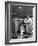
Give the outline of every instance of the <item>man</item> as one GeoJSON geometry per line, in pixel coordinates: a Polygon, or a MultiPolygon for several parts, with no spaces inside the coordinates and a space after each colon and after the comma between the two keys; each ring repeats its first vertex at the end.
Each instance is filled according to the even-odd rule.
{"type": "Polygon", "coordinates": [[[25,32],[28,37],[29,33],[30,35],[33,29],[33,21],[32,20],[28,15],[27,18],[24,19],[24,24],[25,22],[24,28],[25,26],[25,32]]]}

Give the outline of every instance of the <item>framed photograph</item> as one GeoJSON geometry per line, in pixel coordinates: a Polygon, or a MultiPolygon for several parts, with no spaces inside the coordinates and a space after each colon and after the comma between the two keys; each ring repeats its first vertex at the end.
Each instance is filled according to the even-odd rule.
{"type": "Polygon", "coordinates": [[[14,44],[25,43],[32,43],[37,42],[37,4],[36,3],[32,3],[18,2],[14,2],[9,1],[5,2],[5,43],[6,45],[10,44],[14,44]]]}

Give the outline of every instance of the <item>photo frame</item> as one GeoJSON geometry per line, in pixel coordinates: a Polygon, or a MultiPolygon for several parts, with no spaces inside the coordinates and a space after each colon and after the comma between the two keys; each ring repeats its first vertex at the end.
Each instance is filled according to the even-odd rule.
{"type": "Polygon", "coordinates": [[[14,2],[8,1],[6,2],[5,3],[5,43],[6,45],[11,44],[15,44],[28,43],[33,43],[37,42],[37,3],[33,3],[19,2],[14,2]]]}

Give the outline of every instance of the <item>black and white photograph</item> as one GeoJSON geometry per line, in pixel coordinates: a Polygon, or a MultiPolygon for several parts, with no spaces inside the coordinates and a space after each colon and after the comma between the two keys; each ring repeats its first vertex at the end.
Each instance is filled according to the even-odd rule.
{"type": "Polygon", "coordinates": [[[37,22],[37,17],[36,19],[37,15],[37,12],[36,14],[37,10],[37,4],[35,3],[30,3],[16,2],[5,2],[5,21],[6,19],[5,24],[5,43],[8,44],[13,43],[11,44],[18,43],[27,43],[36,42],[37,40],[37,34],[36,36],[37,30],[37,26],[36,28],[37,22]]]}

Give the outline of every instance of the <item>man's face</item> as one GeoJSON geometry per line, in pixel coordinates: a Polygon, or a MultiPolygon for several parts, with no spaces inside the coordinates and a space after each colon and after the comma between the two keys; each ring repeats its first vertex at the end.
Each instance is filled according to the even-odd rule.
{"type": "Polygon", "coordinates": [[[25,18],[24,21],[25,24],[27,22],[27,18],[25,18]]]}

